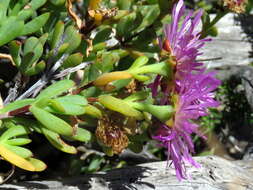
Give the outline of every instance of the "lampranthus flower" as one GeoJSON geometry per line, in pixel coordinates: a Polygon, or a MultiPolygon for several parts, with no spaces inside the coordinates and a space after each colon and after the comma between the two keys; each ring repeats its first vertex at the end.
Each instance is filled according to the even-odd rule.
{"type": "MultiPolygon", "coordinates": [[[[168,89],[168,85],[161,90],[167,95],[171,89],[174,89],[176,84],[178,85],[177,81],[182,79],[190,73],[195,74],[204,72],[205,68],[203,67],[203,63],[196,61],[197,56],[201,55],[200,48],[204,46],[205,42],[212,40],[208,38],[201,39],[201,31],[199,25],[201,21],[201,17],[203,13],[202,9],[195,13],[193,11],[189,11],[187,15],[185,15],[185,6],[183,0],[179,0],[172,10],[172,23],[164,25],[164,33],[165,39],[163,40],[159,37],[159,43],[163,53],[164,54],[169,57],[168,60],[173,69],[172,84],[168,89]]],[[[162,77],[158,75],[153,83],[148,86],[152,89],[153,98],[157,95],[158,86],[162,83],[162,77]]],[[[160,104],[165,104],[167,99],[162,99],[160,104]]]]}
{"type": "Polygon", "coordinates": [[[246,0],[224,0],[223,3],[224,1],[224,6],[225,6],[232,11],[238,13],[244,13],[245,11],[245,7],[248,1],[246,0]]]}
{"type": "MultiPolygon", "coordinates": [[[[201,63],[196,60],[197,56],[203,54],[198,50],[204,46],[205,42],[210,41],[210,39],[200,39],[201,31],[198,27],[201,21],[201,17],[203,13],[202,9],[195,13],[193,11],[189,11],[187,15],[185,15],[185,6],[183,0],[179,0],[172,10],[172,22],[165,25],[164,30],[165,40],[159,39],[159,43],[162,50],[169,57],[168,61],[173,69],[173,75],[171,81],[171,85],[163,85],[162,90],[166,96],[161,100],[161,104],[167,104],[167,97],[168,93],[179,85],[179,81],[185,77],[190,74],[194,74],[203,73],[205,70],[203,63],[201,63]]],[[[163,79],[162,77],[158,75],[153,83],[148,86],[151,87],[153,98],[157,95],[158,86],[160,85],[163,79]]]]}
{"type": "Polygon", "coordinates": [[[184,161],[191,164],[196,167],[199,167],[200,165],[194,161],[191,155],[194,151],[194,145],[191,138],[191,134],[196,134],[201,137],[204,137],[198,130],[198,125],[192,122],[202,116],[208,115],[207,109],[210,107],[215,107],[219,105],[214,99],[214,94],[213,92],[221,82],[213,77],[214,73],[207,73],[209,74],[189,75],[182,82],[181,87],[178,92],[173,94],[171,100],[172,105],[174,105],[175,113],[171,119],[165,123],[161,123],[159,128],[153,138],[154,139],[160,142],[163,147],[167,148],[168,154],[168,160],[172,160],[172,162],[175,168],[177,176],[179,180],[188,178],[188,176],[186,173],[184,161]]]}
{"type": "Polygon", "coordinates": [[[169,63],[172,63],[173,71],[173,76],[169,79],[161,76],[157,76],[154,82],[149,86],[152,90],[153,97],[160,97],[157,104],[164,105],[170,104],[174,106],[175,113],[168,121],[163,123],[159,122],[159,127],[152,139],[159,141],[161,146],[167,148],[168,156],[168,162],[170,159],[176,170],[176,175],[179,180],[188,178],[185,168],[185,161],[196,167],[200,167],[200,165],[194,161],[191,155],[194,151],[194,145],[191,138],[191,134],[196,134],[201,137],[205,138],[198,130],[198,125],[193,122],[200,117],[208,114],[208,107],[216,107],[220,104],[214,100],[214,90],[220,85],[220,81],[214,78],[215,73],[206,73],[204,65],[196,60],[197,56],[201,54],[199,50],[208,39],[200,39],[200,31],[196,30],[201,20],[202,12],[201,10],[196,13],[190,12],[184,17],[185,6],[183,0],[179,0],[177,4],[173,8],[171,24],[167,24],[164,29],[165,37],[164,41],[160,40],[160,46],[163,52],[167,53],[169,63]],[[159,93],[159,88],[163,97],[157,96],[159,93]]]}
{"type": "Polygon", "coordinates": [[[201,30],[199,30],[199,25],[201,21],[201,17],[204,12],[201,10],[195,13],[191,11],[184,17],[185,9],[184,0],[179,0],[177,4],[174,7],[172,13],[172,21],[170,24],[166,24],[164,28],[165,39],[164,41],[160,40],[160,45],[163,50],[170,56],[170,61],[174,62],[175,72],[177,71],[176,78],[180,78],[181,75],[194,71],[201,71],[203,64],[196,61],[196,57],[202,54],[198,51],[204,44],[206,41],[210,41],[210,39],[200,39],[201,34],[201,30]]]}

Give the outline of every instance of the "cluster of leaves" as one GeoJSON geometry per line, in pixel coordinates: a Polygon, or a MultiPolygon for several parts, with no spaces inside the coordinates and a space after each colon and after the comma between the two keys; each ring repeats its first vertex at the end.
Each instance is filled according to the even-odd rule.
{"type": "MultiPolygon", "coordinates": [[[[161,0],[121,0],[115,1],[103,0],[78,1],[64,0],[6,0],[0,2],[0,58],[7,58],[17,70],[16,77],[19,79],[4,98],[4,104],[0,110],[0,154],[4,159],[21,168],[32,171],[43,171],[47,166],[41,161],[34,158],[32,152],[23,146],[31,142],[29,136],[34,133],[41,133],[56,148],[66,153],[75,154],[78,150],[73,146],[68,144],[64,141],[75,141],[96,143],[98,137],[98,143],[106,154],[111,156],[127,147],[136,152],[140,152],[144,144],[150,140],[149,131],[152,121],[152,115],[162,121],[168,120],[174,110],[169,106],[155,106],[149,89],[144,86],[151,82],[154,74],[170,77],[171,69],[169,65],[159,57],[159,49],[156,38],[162,34],[163,24],[169,22],[171,18],[170,14],[173,1],[161,0]]],[[[219,15],[212,20],[207,13],[203,18],[203,36],[216,35],[214,24],[225,14],[219,15]]],[[[96,157],[86,171],[94,171],[103,158],[96,157]]],[[[5,84],[10,81],[4,81],[5,84]]]]}
{"type": "MultiPolygon", "coordinates": [[[[149,95],[148,91],[142,92],[143,87],[135,81],[146,81],[152,78],[145,73],[158,73],[166,76],[170,71],[164,62],[153,65],[159,49],[157,45],[153,43],[157,33],[161,32],[162,23],[160,18],[167,19],[170,8],[167,1],[153,2],[149,1],[145,2],[121,1],[114,2],[104,1],[76,2],[73,6],[71,1],[59,0],[21,0],[19,1],[7,1],[1,2],[1,14],[0,33],[1,57],[9,59],[12,65],[16,67],[18,71],[15,75],[20,77],[20,83],[16,82],[14,86],[5,99],[3,107],[0,111],[1,117],[1,129],[0,154],[4,159],[21,168],[32,171],[42,171],[47,167],[43,162],[34,158],[32,153],[25,145],[31,142],[29,136],[34,133],[41,133],[56,148],[64,152],[74,154],[78,151],[64,141],[74,141],[88,142],[93,141],[94,131],[100,120],[105,117],[113,117],[111,112],[117,112],[122,121],[116,125],[125,125],[126,129],[119,127],[119,131],[127,135],[136,134],[126,146],[132,147],[136,151],[140,151],[143,144],[147,139],[138,139],[138,133],[147,128],[138,126],[150,122],[150,116],[143,114],[142,110],[147,110],[151,113],[157,111],[158,107],[152,104],[152,100],[147,99],[148,104],[137,104],[136,100],[145,100],[149,95]],[[84,71],[78,80],[76,71],[80,70],[84,71]],[[131,93],[138,92],[125,99],[115,98],[133,94],[131,93]],[[47,85],[58,78],[63,79],[49,86],[47,85]],[[82,26],[78,25],[78,21],[82,21],[82,26]],[[108,77],[102,73],[109,73],[108,77]],[[90,130],[83,128],[89,126],[90,130]],[[41,91],[46,85],[48,87],[41,91]],[[112,71],[119,71],[111,74],[112,71]]],[[[107,154],[111,156],[115,153],[110,146],[100,142],[107,154]]]]}

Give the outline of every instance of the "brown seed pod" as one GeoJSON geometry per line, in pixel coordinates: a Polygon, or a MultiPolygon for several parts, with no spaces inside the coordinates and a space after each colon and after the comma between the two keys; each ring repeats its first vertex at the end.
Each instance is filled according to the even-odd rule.
{"type": "Polygon", "coordinates": [[[95,133],[98,140],[104,145],[108,147],[111,147],[113,151],[113,153],[118,154],[119,154],[128,146],[128,142],[129,142],[128,138],[124,133],[121,128],[121,127],[111,121],[110,120],[108,117],[104,117],[98,121],[98,126],[95,133]]]}

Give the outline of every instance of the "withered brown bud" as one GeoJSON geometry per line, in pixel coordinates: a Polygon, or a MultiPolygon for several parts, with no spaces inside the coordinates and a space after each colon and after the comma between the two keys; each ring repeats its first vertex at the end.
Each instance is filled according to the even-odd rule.
{"type": "Polygon", "coordinates": [[[224,0],[224,6],[225,6],[232,11],[238,13],[244,13],[245,11],[245,7],[247,3],[247,0],[224,0]]]}
{"type": "Polygon", "coordinates": [[[111,121],[110,120],[108,117],[104,117],[98,121],[98,126],[95,133],[98,140],[103,144],[108,147],[111,147],[113,151],[113,153],[118,154],[119,154],[128,146],[128,142],[129,142],[128,138],[124,133],[120,126],[119,126],[111,121]]]}

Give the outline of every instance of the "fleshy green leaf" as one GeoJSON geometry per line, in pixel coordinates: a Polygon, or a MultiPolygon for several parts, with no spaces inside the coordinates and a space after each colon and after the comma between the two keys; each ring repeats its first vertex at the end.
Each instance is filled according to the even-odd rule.
{"type": "Polygon", "coordinates": [[[34,99],[24,99],[22,100],[18,100],[11,103],[7,104],[4,108],[0,109],[0,114],[15,110],[31,104],[36,100],[34,99]]]}
{"type": "Polygon", "coordinates": [[[69,104],[74,104],[82,106],[88,105],[86,104],[88,103],[85,97],[78,95],[67,95],[69,96],[65,96],[54,99],[62,103],[69,104]]]}
{"type": "Polygon", "coordinates": [[[48,19],[50,15],[49,13],[45,13],[35,18],[31,21],[25,24],[24,28],[21,34],[22,35],[26,35],[31,34],[37,31],[43,26],[44,26],[48,19]]]}
{"type": "Polygon", "coordinates": [[[139,57],[134,61],[129,69],[129,70],[133,69],[138,68],[146,64],[148,61],[149,60],[148,57],[144,56],[141,56],[139,57]]]}
{"type": "Polygon", "coordinates": [[[64,4],[66,0],[50,0],[51,3],[57,6],[63,5],[64,4]]]}
{"type": "Polygon", "coordinates": [[[43,126],[42,124],[35,120],[28,119],[23,117],[14,117],[10,119],[9,120],[8,122],[10,122],[11,119],[11,122],[15,123],[16,125],[20,125],[18,124],[25,126],[30,129],[36,131],[38,133],[42,133],[41,129],[43,126]]]}
{"type": "Polygon", "coordinates": [[[102,30],[98,31],[98,32],[94,38],[93,43],[96,44],[101,43],[99,42],[104,42],[109,39],[110,36],[112,31],[112,28],[108,26],[102,26],[104,27],[100,29],[102,30]]]}
{"type": "Polygon", "coordinates": [[[26,160],[31,164],[34,166],[35,170],[33,171],[38,171],[36,172],[41,171],[42,171],[46,169],[47,167],[47,165],[43,162],[40,160],[33,158],[27,158],[26,160]]]}
{"type": "Polygon", "coordinates": [[[31,111],[38,121],[42,123],[45,127],[59,134],[65,135],[68,136],[72,136],[73,134],[73,129],[68,123],[61,119],[46,111],[35,106],[31,106],[29,110],[31,111]]]}
{"type": "Polygon", "coordinates": [[[44,33],[39,39],[39,40],[42,45],[43,47],[46,42],[48,38],[49,34],[48,33],[44,33]]]}
{"type": "Polygon", "coordinates": [[[99,97],[99,102],[104,106],[109,109],[114,111],[119,112],[127,116],[134,117],[136,117],[137,119],[141,119],[143,118],[142,113],[133,108],[126,102],[122,100],[109,95],[104,95],[99,97]]]}
{"type": "Polygon", "coordinates": [[[27,8],[29,9],[24,9],[20,11],[19,12],[17,18],[20,20],[24,21],[28,19],[30,17],[31,17],[34,12],[35,11],[31,8],[27,8]]]}
{"type": "Polygon", "coordinates": [[[119,61],[120,57],[121,56],[117,55],[119,54],[112,51],[108,52],[106,52],[101,55],[102,56],[97,59],[99,60],[96,64],[103,73],[106,72],[110,72],[113,68],[115,64],[119,61]]]}
{"type": "MultiPolygon", "coordinates": [[[[38,38],[34,37],[31,37],[27,39],[25,43],[23,52],[24,54],[25,55],[30,52],[36,52],[33,50],[38,49],[39,45],[42,46],[38,38]]],[[[43,51],[42,49],[41,52],[43,51]]]]}
{"type": "Polygon", "coordinates": [[[38,9],[39,8],[45,4],[47,0],[32,0],[30,3],[31,8],[34,10],[38,9]]]}
{"type": "Polygon", "coordinates": [[[137,28],[141,22],[142,20],[140,13],[136,12],[133,12],[129,14],[120,19],[120,20],[117,25],[116,30],[117,30],[117,34],[120,36],[128,37],[132,35],[133,30],[137,28]]]}
{"type": "MultiPolygon", "coordinates": [[[[19,11],[27,4],[29,0],[21,0],[23,1],[19,1],[13,2],[13,0],[9,6],[10,7],[12,7],[12,4],[15,4],[11,10],[9,8],[8,12],[8,16],[14,16],[18,15],[19,11]]],[[[4,18],[2,17],[0,17],[0,18],[4,18]]]]}
{"type": "Polygon", "coordinates": [[[69,56],[68,57],[64,62],[63,61],[62,67],[65,68],[73,67],[78,65],[82,62],[83,58],[83,55],[80,53],[77,53],[73,54],[69,56]]]}
{"type": "Polygon", "coordinates": [[[87,130],[83,128],[78,127],[77,130],[76,135],[72,136],[71,139],[77,140],[82,142],[86,142],[90,141],[92,136],[90,131],[87,130]]]}
{"type": "Polygon", "coordinates": [[[61,103],[56,100],[52,100],[50,104],[50,106],[44,108],[44,110],[54,113],[68,115],[81,115],[85,113],[85,107],[83,106],[77,105],[75,104],[61,103]],[[64,109],[59,109],[60,107],[64,109]]]}
{"type": "Polygon", "coordinates": [[[4,141],[10,139],[12,137],[20,136],[21,135],[25,135],[29,133],[29,130],[25,127],[21,125],[13,125],[13,126],[5,131],[0,137],[0,141],[4,141]]]}
{"type": "Polygon", "coordinates": [[[52,49],[56,48],[57,45],[61,39],[62,36],[64,32],[64,22],[62,22],[61,20],[57,22],[54,29],[51,40],[50,41],[50,45],[52,49]]]}
{"type": "Polygon", "coordinates": [[[149,93],[147,92],[142,91],[135,93],[131,95],[124,99],[126,101],[131,101],[132,102],[140,100],[144,100],[148,97],[149,93]]]}
{"type": "Polygon", "coordinates": [[[50,130],[44,128],[43,130],[42,128],[42,131],[45,136],[52,145],[56,148],[64,152],[68,153],[73,154],[77,153],[77,149],[76,151],[75,147],[71,146],[67,144],[62,140],[58,134],[50,130]]]}
{"type": "Polygon", "coordinates": [[[11,0],[3,0],[5,1],[0,1],[0,17],[1,19],[0,24],[2,20],[3,21],[6,17],[6,15],[10,1],[11,0]]]}
{"type": "Polygon", "coordinates": [[[55,83],[51,85],[41,92],[36,99],[37,100],[44,98],[51,98],[59,95],[68,90],[76,84],[71,80],[64,79],[66,80],[62,80],[55,83]]]}
{"type": "Polygon", "coordinates": [[[11,41],[9,44],[9,48],[11,56],[12,56],[13,60],[17,67],[19,67],[21,62],[20,54],[21,48],[21,43],[18,41],[11,41]]]}
{"type": "Polygon", "coordinates": [[[89,115],[96,118],[101,118],[102,117],[102,113],[99,109],[94,106],[90,105],[86,105],[88,106],[85,106],[85,110],[86,110],[85,114],[89,115]]]}
{"type": "Polygon", "coordinates": [[[136,80],[144,82],[150,80],[150,77],[149,76],[141,75],[133,74],[133,78],[138,79],[136,80]]]}
{"type": "Polygon", "coordinates": [[[65,38],[64,43],[68,43],[69,45],[66,51],[66,53],[70,53],[74,51],[80,44],[81,42],[81,38],[82,38],[80,33],[78,31],[74,26],[69,26],[66,28],[65,35],[66,35],[65,38]]]}
{"type": "Polygon", "coordinates": [[[103,162],[104,158],[102,157],[98,157],[94,159],[93,159],[90,164],[88,168],[88,171],[93,172],[99,169],[101,163],[103,162]]]}
{"type": "Polygon", "coordinates": [[[29,162],[25,159],[21,157],[15,153],[7,149],[7,148],[0,144],[0,154],[4,159],[8,161],[14,165],[18,166],[18,167],[23,169],[26,170],[30,171],[34,171],[36,170],[34,166],[29,162]]]}
{"type": "Polygon", "coordinates": [[[45,108],[44,109],[50,112],[62,114],[71,115],[80,115],[85,113],[85,105],[87,105],[87,102],[85,98],[79,95],[68,95],[70,96],[65,96],[58,98],[49,101],[49,106],[48,106],[45,108]]]}
{"type": "Polygon", "coordinates": [[[35,75],[41,72],[46,68],[46,65],[45,60],[44,62],[43,60],[39,62],[25,71],[25,75],[30,76],[35,75]]]}
{"type": "Polygon", "coordinates": [[[150,113],[159,119],[160,121],[165,122],[170,119],[174,112],[175,111],[171,105],[154,105],[145,103],[141,103],[135,102],[137,103],[131,103],[131,105],[137,109],[150,113]]]}
{"type": "Polygon", "coordinates": [[[20,20],[16,20],[18,19],[15,17],[9,17],[8,19],[4,20],[0,27],[0,46],[1,46],[9,42],[14,39],[21,34],[22,31],[24,27],[24,22],[20,20]]]}
{"type": "Polygon", "coordinates": [[[132,2],[132,0],[118,0],[117,3],[119,7],[120,10],[129,10],[131,6],[132,2]]]}
{"type": "Polygon", "coordinates": [[[151,25],[158,17],[160,13],[160,10],[158,5],[146,5],[142,6],[139,6],[140,11],[141,13],[144,17],[141,24],[138,27],[135,31],[138,32],[151,25]]]}
{"type": "Polygon", "coordinates": [[[28,158],[33,156],[33,153],[28,149],[22,147],[9,145],[10,144],[4,144],[5,148],[6,148],[12,152],[23,158],[28,158]]]}
{"type": "Polygon", "coordinates": [[[27,39],[24,46],[24,56],[21,63],[20,68],[23,73],[26,73],[28,69],[30,69],[34,63],[38,61],[41,56],[43,52],[43,46],[38,38],[34,37],[31,37],[27,39]]]}
{"type": "Polygon", "coordinates": [[[9,145],[18,146],[29,144],[31,141],[30,139],[24,138],[15,138],[7,140],[6,141],[5,143],[9,145]]]}

